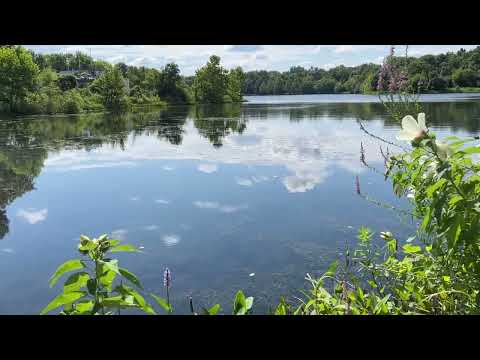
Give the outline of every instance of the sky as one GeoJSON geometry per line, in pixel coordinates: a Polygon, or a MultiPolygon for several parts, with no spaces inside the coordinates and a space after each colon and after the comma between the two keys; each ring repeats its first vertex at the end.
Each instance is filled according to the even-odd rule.
{"type": "MultiPolygon", "coordinates": [[[[194,75],[195,70],[204,65],[210,56],[214,54],[220,56],[222,65],[229,69],[240,66],[246,71],[257,70],[268,70],[287,71],[291,66],[314,67],[328,69],[339,65],[354,66],[366,63],[381,63],[385,55],[389,53],[390,45],[54,45],[26,45],[24,46],[38,53],[73,53],[80,51],[90,55],[94,58],[114,63],[124,62],[128,65],[145,66],[159,69],[169,62],[177,63],[183,75],[187,76],[194,75]]],[[[409,56],[420,56],[428,54],[437,54],[449,52],[455,52],[462,48],[469,50],[474,48],[478,45],[415,45],[409,47],[409,56]]],[[[405,45],[398,45],[396,49],[397,54],[403,54],[405,50],[405,45]]]]}

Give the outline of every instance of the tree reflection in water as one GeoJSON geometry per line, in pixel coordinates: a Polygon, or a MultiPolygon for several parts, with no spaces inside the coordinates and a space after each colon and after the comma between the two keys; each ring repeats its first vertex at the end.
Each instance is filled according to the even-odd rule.
{"type": "MultiPolygon", "coordinates": [[[[291,121],[318,120],[328,118],[340,121],[348,121],[359,118],[365,121],[383,121],[384,128],[399,127],[385,116],[381,103],[329,103],[300,105],[288,104],[256,105],[247,103],[246,105],[234,104],[191,106],[173,106],[154,111],[122,114],[85,114],[77,116],[42,116],[29,118],[0,120],[0,240],[9,232],[9,224],[6,209],[15,199],[34,189],[35,178],[39,175],[49,154],[68,149],[76,149],[90,151],[106,144],[125,151],[128,138],[143,135],[152,136],[176,146],[182,145],[186,124],[191,121],[201,137],[206,139],[217,149],[223,145],[225,137],[235,133],[242,134],[246,129],[248,120],[275,118],[286,118],[291,121]]],[[[446,102],[424,103],[423,107],[428,117],[430,127],[448,127],[451,132],[462,131],[477,133],[480,129],[480,102],[446,102]]]]}

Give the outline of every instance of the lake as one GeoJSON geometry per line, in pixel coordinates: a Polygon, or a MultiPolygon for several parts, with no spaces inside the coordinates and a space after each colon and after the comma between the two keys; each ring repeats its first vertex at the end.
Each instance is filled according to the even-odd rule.
{"type": "MultiPolygon", "coordinates": [[[[358,227],[365,225],[378,232],[387,230],[405,238],[413,234],[416,224],[398,213],[373,204],[356,194],[354,177],[359,176],[362,192],[379,201],[406,209],[408,204],[392,195],[391,184],[359,163],[360,143],[364,146],[368,164],[384,170],[378,142],[361,132],[355,119],[361,119],[368,130],[394,142],[400,125],[388,119],[376,96],[352,95],[249,96],[243,105],[196,106],[172,106],[147,112],[136,112],[123,115],[91,114],[72,116],[0,117],[0,314],[37,314],[59,291],[48,287],[48,279],[59,264],[77,256],[76,248],[80,234],[95,236],[105,233],[144,248],[143,253],[118,255],[121,264],[139,276],[147,291],[164,296],[163,269],[168,266],[172,274],[171,297],[178,313],[188,313],[188,296],[192,295],[196,306],[220,303],[227,314],[231,309],[231,302],[238,288],[255,297],[255,312],[265,311],[283,295],[294,296],[305,286],[305,273],[318,275],[349,246],[354,245],[358,227]]],[[[427,117],[427,125],[441,138],[448,135],[478,135],[480,131],[480,94],[446,94],[421,97],[427,117]]]]}

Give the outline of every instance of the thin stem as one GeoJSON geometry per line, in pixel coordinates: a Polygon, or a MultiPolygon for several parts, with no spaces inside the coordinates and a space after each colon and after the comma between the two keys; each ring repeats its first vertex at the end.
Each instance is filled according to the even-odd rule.
{"type": "Polygon", "coordinates": [[[170,306],[171,308],[170,304],[169,293],[169,288],[167,285],[166,289],[167,295],[167,303],[169,307],[169,312],[170,310],[170,306]]]}
{"type": "Polygon", "coordinates": [[[378,136],[373,134],[367,130],[366,129],[362,123],[360,119],[357,118],[356,120],[360,127],[360,129],[368,135],[374,138],[383,142],[399,148],[400,148],[405,151],[407,151],[409,150],[399,145],[384,139],[378,136]]]}

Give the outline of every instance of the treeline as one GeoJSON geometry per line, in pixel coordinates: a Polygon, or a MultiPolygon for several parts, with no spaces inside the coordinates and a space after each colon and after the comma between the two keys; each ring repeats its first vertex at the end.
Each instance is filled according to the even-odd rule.
{"type": "Polygon", "coordinates": [[[159,70],[151,68],[131,66],[121,63],[114,65],[104,61],[95,60],[86,54],[38,54],[19,46],[0,46],[0,110],[14,113],[33,114],[78,113],[88,111],[125,111],[133,106],[152,105],[162,105],[166,103],[222,103],[241,102],[244,83],[244,73],[240,67],[229,71],[221,66],[219,56],[211,56],[207,64],[196,71],[193,81],[187,82],[181,75],[177,64],[171,62],[159,70]]]}
{"type": "MultiPolygon", "coordinates": [[[[79,52],[75,54],[38,54],[19,46],[0,46],[0,111],[29,114],[78,113],[88,111],[118,110],[123,111],[135,106],[160,105],[167,103],[226,103],[243,101],[243,94],[253,95],[359,93],[367,94],[376,92],[378,85],[380,66],[375,64],[365,64],[353,67],[340,66],[330,69],[294,67],[285,72],[271,71],[253,71],[245,73],[240,67],[228,70],[221,66],[219,56],[212,55],[206,65],[196,71],[195,76],[183,77],[177,64],[169,63],[161,69],[131,66],[121,63],[114,65],[79,52]]],[[[469,51],[463,49],[457,52],[437,55],[427,55],[417,58],[398,56],[389,57],[391,65],[403,70],[407,80],[406,90],[417,92],[480,91],[480,47],[469,51]]]]}
{"type": "MultiPolygon", "coordinates": [[[[315,67],[307,69],[297,66],[285,72],[271,71],[253,71],[245,73],[244,93],[250,95],[310,94],[324,94],[339,93],[368,94],[376,91],[380,66],[375,64],[364,64],[359,66],[351,67],[341,65],[328,70],[315,67]]],[[[426,55],[418,58],[401,56],[395,56],[391,59],[394,66],[404,69],[408,82],[406,90],[411,91],[432,92],[461,91],[471,87],[480,87],[480,47],[467,51],[463,49],[455,53],[451,52],[438,55],[426,55]]]]}

